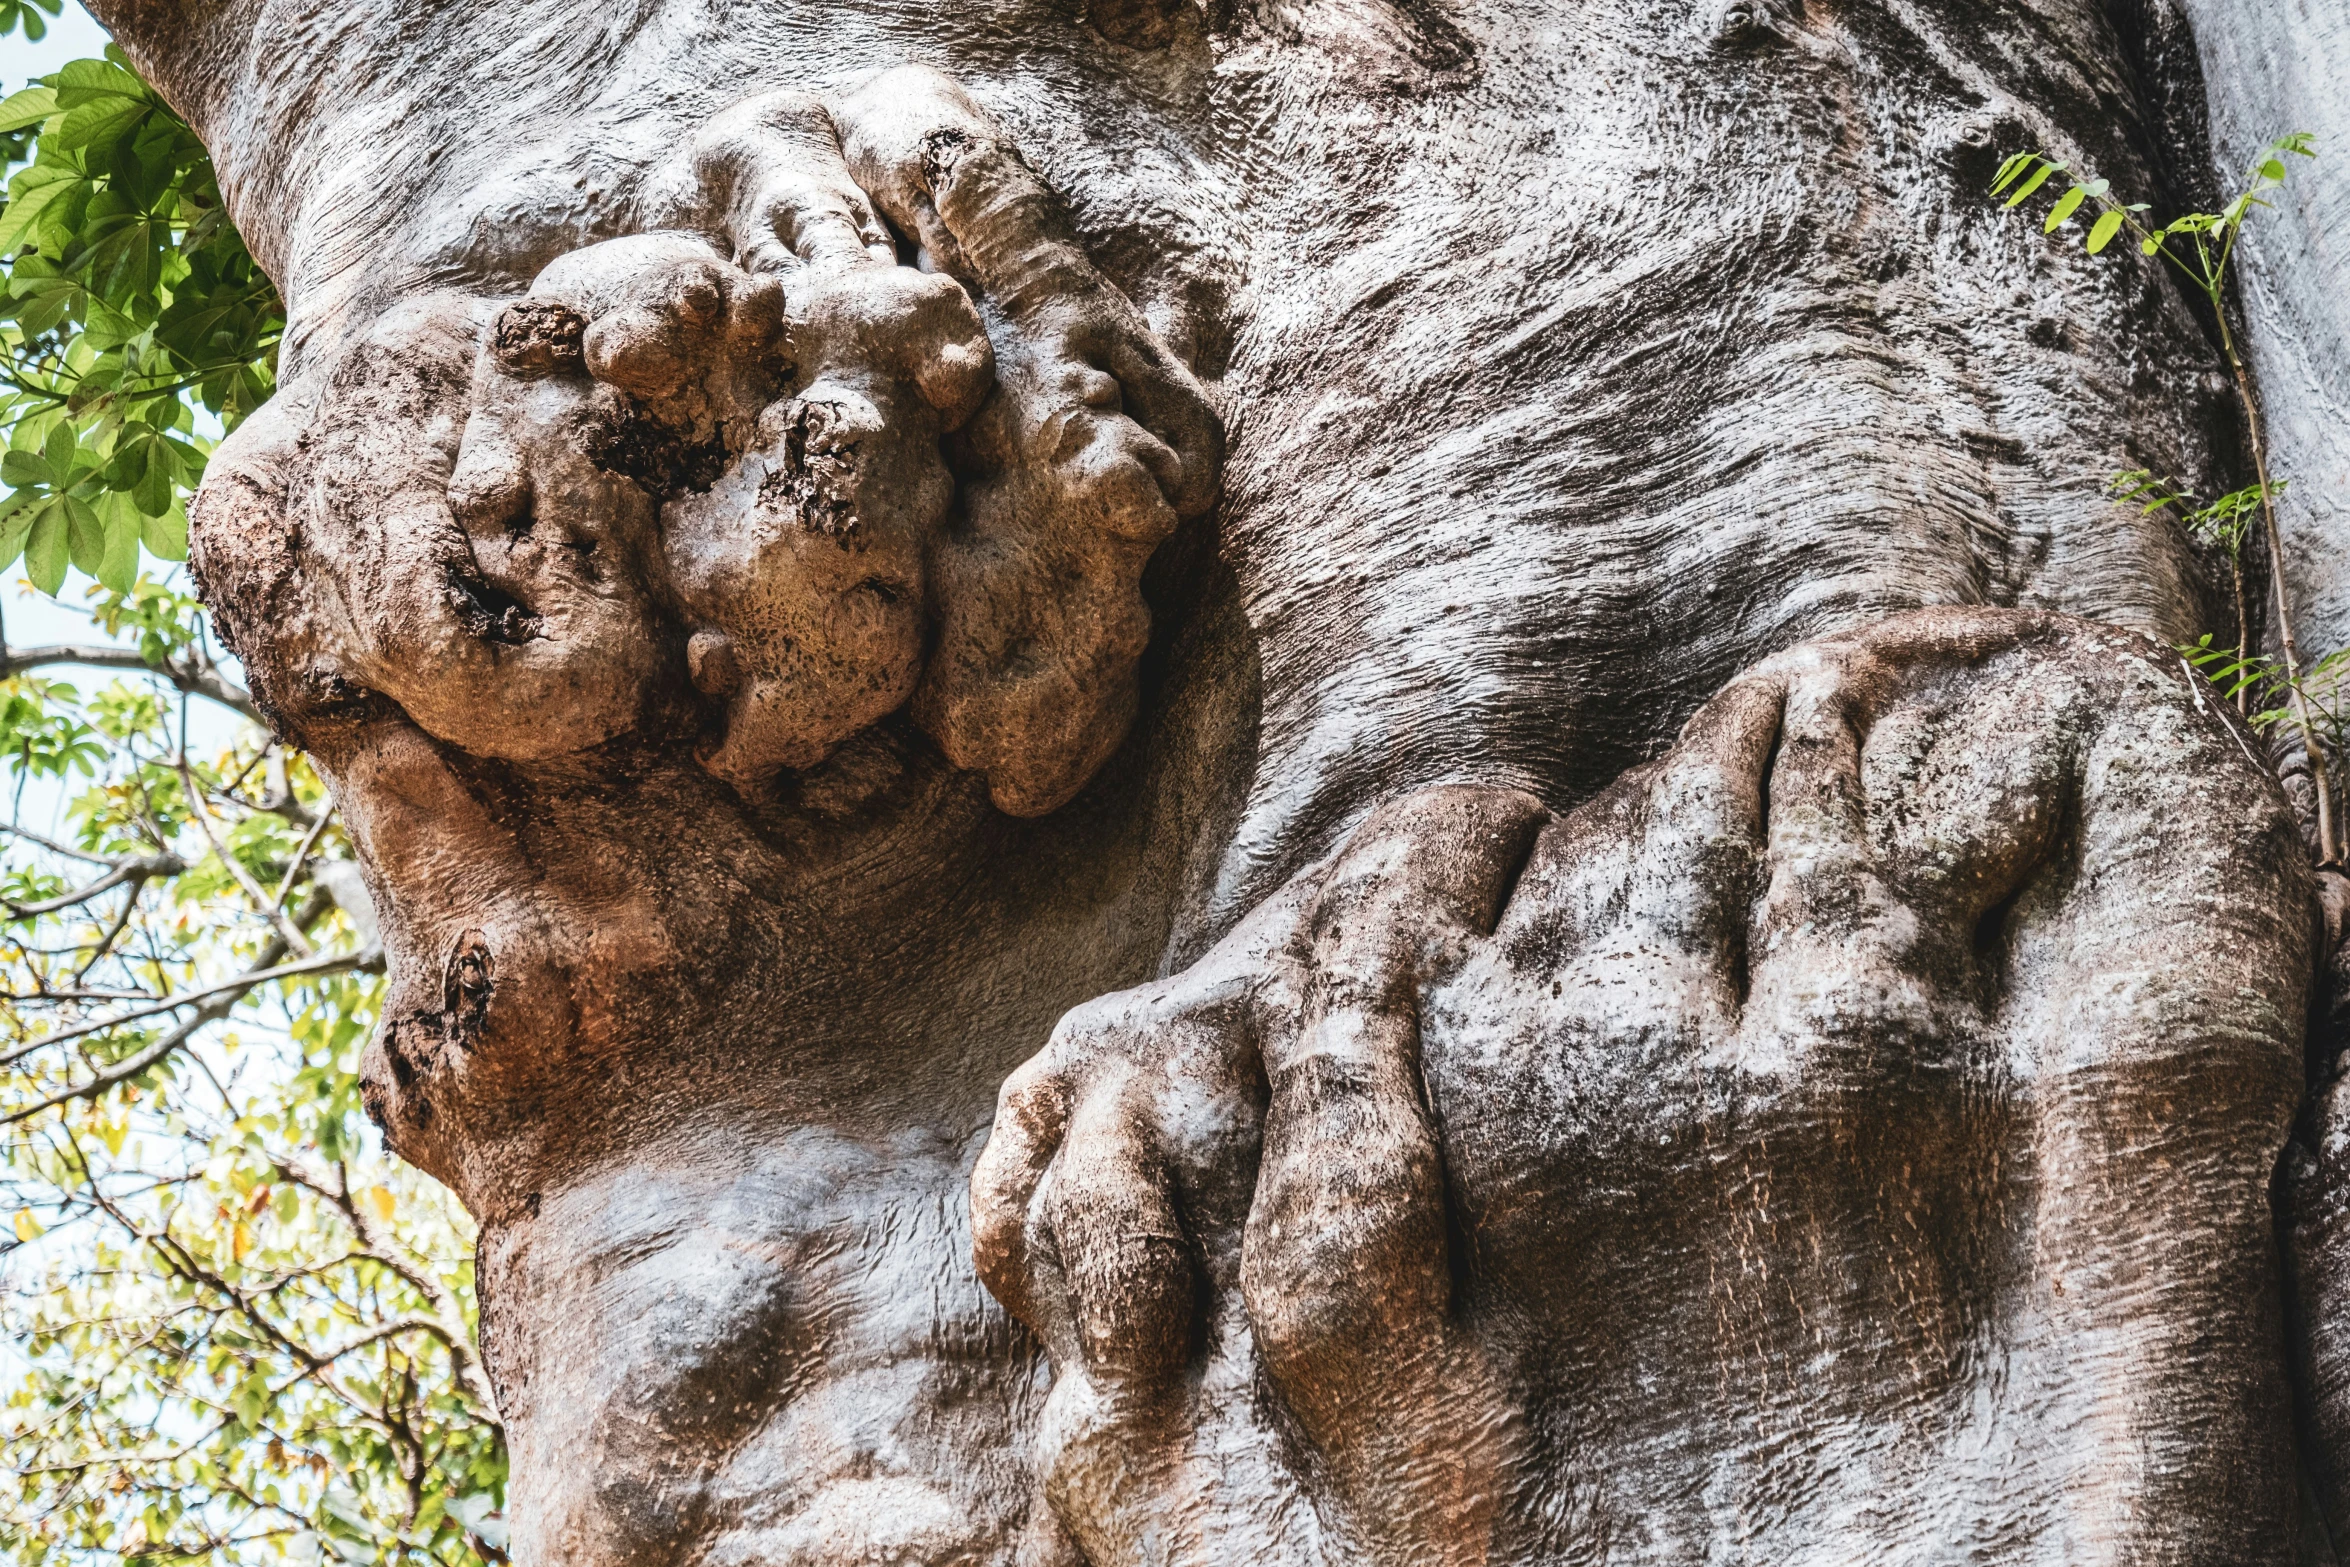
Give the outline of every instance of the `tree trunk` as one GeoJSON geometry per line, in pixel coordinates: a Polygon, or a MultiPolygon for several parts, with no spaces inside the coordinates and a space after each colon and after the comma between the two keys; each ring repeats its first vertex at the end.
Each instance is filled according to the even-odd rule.
{"type": "MultiPolygon", "coordinates": [[[[2221,575],[2166,519],[2100,503],[2107,473],[2142,466],[2211,492],[2240,445],[2213,340],[2158,269],[2049,240],[1985,194],[2002,156],[2039,147],[2168,209],[2210,187],[2199,48],[2224,159],[2297,88],[2262,7],[2046,0],[1738,0],[1615,7],[1401,0],[671,5],[112,2],[104,17],[214,149],[233,214],[289,303],[283,389],[214,459],[192,533],[207,596],[273,719],[332,776],[382,909],[393,991],[367,1066],[370,1114],[482,1220],[483,1343],[513,1443],[517,1559],[541,1563],[1905,1561],[2283,1563],[2324,1547],[2295,1488],[2293,1364],[2318,1494],[2335,1506],[2325,1235],[2304,1225],[2294,1359],[2269,1191],[2304,1092],[2314,893],[2296,819],[2248,735],[2167,648],[2233,616],[2221,575]]],[[[2272,390],[2350,316],[2281,224],[2252,260],[2255,364],[2272,390]]],[[[2348,637],[2316,509],[2287,538],[2317,643],[2348,637]]],[[[2315,493],[2344,403],[2277,415],[2279,463],[2315,493]]]]}
{"type": "MultiPolygon", "coordinates": [[[[2198,0],[2188,6],[2194,26],[2168,28],[2180,50],[2197,46],[2208,81],[2211,154],[2222,177],[2239,180],[2271,141],[2290,130],[2313,131],[2322,155],[2317,170],[2297,159],[2288,196],[2244,231],[2240,294],[2251,328],[2247,348],[2260,386],[2272,469],[2289,482],[2288,503],[2280,508],[2287,590],[2310,659],[2350,646],[2350,562],[2341,544],[2350,533],[2350,256],[2339,237],[2350,222],[2350,186],[2331,161],[2350,148],[2350,101],[2340,86],[2350,68],[2350,17],[2334,6],[2279,8],[2224,0],[2198,0]]],[[[2288,784],[2299,798],[2308,790],[2300,769],[2288,763],[2288,784]]]]}

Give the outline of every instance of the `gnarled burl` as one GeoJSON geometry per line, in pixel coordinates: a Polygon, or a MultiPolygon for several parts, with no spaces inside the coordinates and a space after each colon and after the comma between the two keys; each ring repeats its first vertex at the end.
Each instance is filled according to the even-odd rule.
{"type": "MultiPolygon", "coordinates": [[[[218,454],[192,522],[203,585],[272,715],[330,774],[381,903],[392,994],[365,1075],[385,1135],[481,1218],[484,1346],[512,1443],[514,1546],[530,1564],[1986,1563],[2323,1562],[2350,1515],[2350,1163],[2336,1062],[2343,884],[2318,877],[2265,752],[2168,649],[2232,618],[2223,569],[2165,521],[2102,507],[2102,473],[2148,466],[2210,493],[2241,460],[2208,328],[2159,272],[2050,246],[1981,196],[2002,153],[2038,145],[2175,207],[2212,179],[2206,108],[2339,115],[2275,62],[2284,21],[2249,3],[1317,0],[662,4],[110,0],[99,9],[214,148],[232,211],[289,302],[283,392],[218,454]]],[[[2308,285],[2293,307],[2334,321],[2350,292],[2308,285]]],[[[2334,569],[2311,554],[2278,563],[2291,593],[2334,569]]]]}

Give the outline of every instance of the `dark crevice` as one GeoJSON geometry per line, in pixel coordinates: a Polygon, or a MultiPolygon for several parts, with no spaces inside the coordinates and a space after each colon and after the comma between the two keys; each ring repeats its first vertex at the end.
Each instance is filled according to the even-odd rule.
{"type": "Polygon", "coordinates": [[[608,389],[608,404],[580,426],[579,449],[598,468],[633,480],[653,496],[665,500],[684,494],[706,492],[724,472],[729,454],[722,434],[713,432],[706,440],[692,441],[653,416],[635,399],[608,389]]]}
{"type": "Polygon", "coordinates": [[[1734,1008],[1742,1012],[1750,997],[1752,978],[1752,933],[1769,881],[1768,876],[1772,786],[1785,735],[1784,696],[1757,779],[1753,815],[1755,827],[1745,879],[1743,918],[1724,921],[1724,963],[1728,970],[1734,1008]]]}
{"type": "Polygon", "coordinates": [[[2004,976],[2008,929],[2012,918],[2035,878],[2028,871],[2006,895],[1983,911],[1976,921],[1972,937],[1972,945],[1979,971],[1995,979],[2004,976]]]}
{"type": "Polygon", "coordinates": [[[1510,851],[1510,856],[1479,934],[1490,937],[1498,927],[1516,895],[1518,885],[1539,849],[1543,830],[1556,819],[1551,811],[1544,809],[1533,813],[1515,829],[1523,835],[1510,851]]]}
{"type": "Polygon", "coordinates": [[[526,642],[540,635],[541,619],[512,595],[453,566],[448,573],[451,604],[465,630],[472,636],[494,642],[512,645],[526,642]]]}
{"type": "Polygon", "coordinates": [[[2141,116],[2123,120],[2131,149],[2154,175],[2156,215],[2164,218],[2184,210],[2217,210],[2221,190],[2210,152],[2210,122],[2205,88],[2192,29],[2176,0],[2107,0],[2107,12],[2141,116]]]}
{"type": "Polygon", "coordinates": [[[1448,74],[1464,72],[1476,65],[1476,51],[1472,40],[1453,20],[1439,0],[1390,0],[1390,7],[1411,34],[1411,50],[1415,64],[1432,73],[1448,74]]]}

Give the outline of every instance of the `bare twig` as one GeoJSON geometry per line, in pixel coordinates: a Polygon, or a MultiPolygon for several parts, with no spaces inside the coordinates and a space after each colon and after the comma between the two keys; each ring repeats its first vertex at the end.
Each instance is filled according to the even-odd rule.
{"type": "Polygon", "coordinates": [[[190,814],[208,845],[251,899],[255,909],[270,919],[291,950],[307,956],[314,950],[302,932],[291,924],[238,860],[228,852],[224,842],[213,830],[209,796],[196,785],[183,750],[174,758],[190,808],[190,814]]]}
{"type": "Polygon", "coordinates": [[[136,889],[124,901],[121,911],[75,972],[73,982],[78,993],[92,967],[111,951],[128,925],[137,908],[141,889],[136,889]]]}
{"type": "Polygon", "coordinates": [[[306,866],[310,856],[335,813],[331,801],[325,808],[319,811],[271,901],[270,910],[273,917],[280,908],[306,866]]]}
{"type": "Polygon", "coordinates": [[[13,823],[0,824],[0,830],[23,839],[51,852],[88,863],[112,866],[117,863],[113,858],[72,848],[41,836],[13,823]]]}

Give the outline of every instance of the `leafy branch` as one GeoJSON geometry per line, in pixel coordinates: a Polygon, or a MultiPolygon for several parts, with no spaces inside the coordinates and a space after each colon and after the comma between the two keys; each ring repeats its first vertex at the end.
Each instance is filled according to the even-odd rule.
{"type": "MultiPolygon", "coordinates": [[[[2247,171],[2242,189],[2217,213],[2191,212],[2156,226],[2147,221],[2148,204],[2120,201],[2105,178],[2076,171],[2042,151],[2018,152],[2002,162],[1991,187],[1993,197],[2006,193],[2005,207],[2012,211],[2061,178],[2064,187],[2043,219],[2043,233],[2055,233],[2086,208],[2097,212],[2082,238],[2086,252],[2098,255],[2126,230],[2144,255],[2167,263],[2205,300],[2214,316],[2243,417],[2255,472],[2255,484],[2202,508],[2192,508],[2186,497],[2170,493],[2152,501],[2148,509],[2171,506],[2191,528],[2200,527],[2225,545],[2226,530],[2248,522],[2257,507],[2274,582],[2276,625],[2282,656],[2276,671],[2284,707],[2302,740],[2315,793],[2320,863],[2336,864],[2343,858],[2327,757],[2342,759],[2337,728],[2330,739],[2304,683],[2308,679],[2295,633],[2275,504],[2287,483],[2270,477],[2264,433],[2249,367],[2241,353],[2226,294],[2231,267],[2244,225],[2254,211],[2269,208],[2288,178],[2288,157],[2315,158],[2314,134],[2298,131],[2276,139],[2247,171]]],[[[2238,582],[2239,638],[2233,653],[2239,661],[2250,657],[2247,617],[2242,608],[2239,535],[2229,555],[2238,582]]],[[[2141,499],[2153,476],[2138,470],[2118,477],[2124,499],[2141,499]]],[[[2248,688],[2238,685],[2233,693],[2240,702],[2250,699],[2248,688]]]]}
{"type": "Polygon", "coordinates": [[[209,453],[195,418],[199,408],[225,431],[269,395],[284,312],[274,289],[225,219],[210,159],[185,123],[110,48],[106,59],[76,61],[0,103],[0,138],[30,134],[32,159],[9,179],[0,230],[8,286],[0,305],[0,423],[9,430],[0,468],[0,569],[22,556],[34,585],[54,594],[70,565],[121,591],[135,578],[141,551],[167,562],[185,558],[184,493],[199,481],[209,453]]]}

